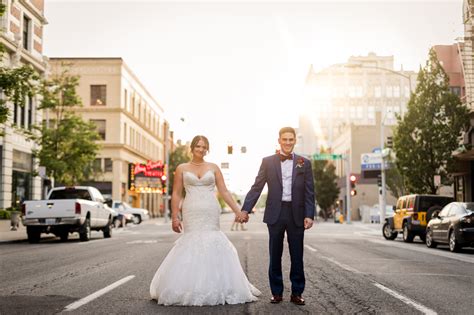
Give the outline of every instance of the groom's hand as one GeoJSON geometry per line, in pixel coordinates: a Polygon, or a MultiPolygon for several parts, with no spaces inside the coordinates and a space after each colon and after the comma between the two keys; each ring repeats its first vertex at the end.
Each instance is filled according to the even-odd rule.
{"type": "Polygon", "coordinates": [[[249,216],[247,211],[241,211],[241,219],[243,223],[247,223],[249,220],[249,216]]]}
{"type": "Polygon", "coordinates": [[[313,225],[313,220],[310,218],[305,218],[304,221],[304,228],[306,229],[310,229],[313,225]]]}

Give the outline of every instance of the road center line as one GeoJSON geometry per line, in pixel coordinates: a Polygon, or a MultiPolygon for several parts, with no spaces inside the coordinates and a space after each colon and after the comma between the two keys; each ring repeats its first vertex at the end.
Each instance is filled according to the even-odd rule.
{"type": "Polygon", "coordinates": [[[65,311],[71,311],[76,309],[86,304],[103,295],[121,285],[129,281],[135,277],[135,275],[130,275],[106,287],[87,296],[75,302],[70,304],[65,307],[65,311]]]}
{"type": "Polygon", "coordinates": [[[431,315],[435,315],[438,313],[437,312],[422,305],[414,301],[409,298],[394,291],[374,281],[373,284],[375,286],[387,293],[400,300],[406,304],[410,305],[418,310],[424,314],[431,315]]]}
{"type": "Polygon", "coordinates": [[[304,247],[313,252],[317,252],[317,249],[314,248],[308,245],[304,245],[304,247]]]}

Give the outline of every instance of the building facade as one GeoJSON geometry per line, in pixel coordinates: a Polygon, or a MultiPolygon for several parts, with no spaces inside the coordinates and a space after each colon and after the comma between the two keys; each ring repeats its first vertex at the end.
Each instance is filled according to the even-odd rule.
{"type": "Polygon", "coordinates": [[[463,7],[464,37],[457,43],[460,54],[462,70],[462,74],[465,85],[465,95],[460,99],[465,102],[470,110],[470,128],[464,134],[458,150],[454,154],[457,160],[457,172],[453,174],[454,180],[454,190],[455,198],[459,201],[474,201],[474,52],[473,48],[474,42],[474,0],[464,0],[463,7]]]}
{"type": "Polygon", "coordinates": [[[153,217],[163,214],[163,193],[161,180],[162,170],[165,160],[165,140],[172,141],[169,136],[169,126],[164,117],[164,110],[143,85],[121,58],[50,58],[52,73],[61,71],[63,67],[68,67],[71,74],[79,76],[78,94],[82,100],[83,106],[74,109],[84,119],[94,123],[101,138],[100,143],[101,149],[94,165],[99,174],[91,181],[87,183],[96,187],[104,194],[115,200],[127,201],[134,206],[148,209],[153,217]]]}
{"type": "MultiPolygon", "coordinates": [[[[42,119],[42,113],[37,108],[40,102],[39,96],[27,98],[25,107],[8,103],[10,114],[6,123],[0,126],[0,163],[0,208],[18,207],[23,200],[42,198],[42,182],[40,177],[35,175],[38,170],[38,162],[32,157],[32,150],[37,149],[37,144],[27,140],[24,134],[24,130],[30,130],[32,125],[39,123],[42,119]]],[[[5,0],[1,2],[6,6],[5,13],[0,20],[2,29],[0,40],[5,47],[5,52],[2,57],[2,66],[8,68],[19,67],[23,65],[31,65],[40,76],[44,76],[47,65],[47,59],[43,54],[43,28],[47,23],[44,14],[44,0],[29,0],[19,1],[5,0]]]]}
{"type": "Polygon", "coordinates": [[[322,147],[331,148],[335,138],[339,135],[339,130],[349,124],[360,125],[376,125],[375,116],[377,112],[381,112],[385,125],[396,125],[396,115],[404,112],[410,96],[410,91],[414,90],[416,82],[416,73],[409,71],[395,71],[393,65],[393,56],[378,56],[372,52],[365,56],[351,56],[347,63],[334,65],[316,73],[311,66],[306,79],[305,92],[305,108],[299,122],[298,151],[309,156],[318,152],[322,147]]]}

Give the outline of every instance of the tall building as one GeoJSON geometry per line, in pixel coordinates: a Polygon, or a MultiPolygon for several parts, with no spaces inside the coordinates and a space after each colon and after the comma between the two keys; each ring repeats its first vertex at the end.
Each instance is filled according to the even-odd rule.
{"type": "Polygon", "coordinates": [[[351,56],[347,63],[334,65],[315,73],[312,65],[306,78],[305,95],[305,108],[303,113],[300,117],[298,132],[298,151],[308,156],[318,152],[321,147],[331,148],[341,129],[350,124],[359,125],[376,125],[376,112],[381,112],[384,125],[395,125],[396,121],[395,113],[404,113],[410,95],[410,91],[414,90],[416,79],[416,73],[402,70],[398,71],[394,70],[393,61],[393,56],[378,56],[372,52],[365,56],[351,56]]]}
{"type": "Polygon", "coordinates": [[[100,140],[101,150],[95,162],[95,168],[101,172],[93,181],[86,183],[97,187],[103,194],[111,196],[115,200],[129,201],[134,206],[149,209],[152,216],[157,216],[163,213],[163,195],[161,179],[162,172],[165,161],[165,141],[172,143],[168,124],[164,118],[164,109],[149,92],[121,58],[50,58],[52,73],[60,71],[65,66],[70,69],[70,73],[80,77],[77,91],[84,105],[74,110],[85,119],[95,123],[102,140],[100,140]]]}
{"type": "MultiPolygon", "coordinates": [[[[25,107],[15,106],[10,103],[9,108],[10,115],[6,123],[0,126],[0,130],[3,134],[0,138],[0,208],[18,207],[23,200],[41,198],[42,192],[41,178],[34,175],[37,170],[38,163],[32,156],[32,150],[37,148],[37,144],[27,140],[23,134],[23,130],[29,130],[35,124],[42,121],[42,113],[37,108],[40,100],[36,97],[27,98],[25,107]]],[[[0,18],[1,31],[0,40],[6,49],[1,62],[3,67],[12,68],[24,65],[31,65],[43,77],[47,64],[47,60],[43,54],[43,28],[47,23],[44,14],[44,0],[18,1],[8,0],[2,2],[6,7],[5,14],[0,18]]]]}
{"type": "Polygon", "coordinates": [[[463,79],[465,84],[465,95],[460,99],[465,102],[470,110],[470,128],[464,134],[458,150],[454,154],[457,160],[457,172],[453,174],[454,180],[454,190],[455,196],[458,201],[474,201],[474,52],[473,48],[474,40],[474,0],[464,0],[463,5],[464,38],[463,36],[458,43],[460,53],[463,79]]]}

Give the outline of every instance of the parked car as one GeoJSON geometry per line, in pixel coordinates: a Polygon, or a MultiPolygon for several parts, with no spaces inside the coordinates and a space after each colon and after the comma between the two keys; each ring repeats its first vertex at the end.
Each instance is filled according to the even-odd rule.
{"type": "MultiPolygon", "coordinates": [[[[379,204],[374,204],[370,209],[369,213],[370,217],[370,223],[380,223],[380,215],[379,204]]],[[[394,213],[394,206],[392,205],[386,205],[385,218],[393,217],[394,213]]]]}
{"type": "Polygon", "coordinates": [[[439,243],[448,244],[450,251],[455,252],[466,246],[474,247],[474,203],[452,202],[447,205],[440,211],[436,211],[427,226],[426,233],[426,245],[431,248],[435,248],[439,243]]]}
{"type": "Polygon", "coordinates": [[[105,239],[112,236],[111,226],[113,214],[107,206],[101,193],[96,188],[88,186],[73,186],[71,187],[58,187],[54,188],[50,191],[46,200],[30,201],[26,201],[22,204],[23,220],[23,225],[26,226],[28,239],[30,243],[36,243],[40,241],[41,233],[52,233],[59,237],[63,242],[68,239],[69,233],[78,232],[81,241],[89,241],[91,234],[91,230],[102,230],[105,239]]]}
{"type": "Polygon", "coordinates": [[[406,242],[413,242],[414,237],[418,235],[423,242],[425,241],[426,227],[434,212],[441,209],[450,202],[454,201],[452,197],[435,195],[422,195],[415,194],[398,197],[397,203],[395,211],[392,217],[387,217],[382,229],[383,236],[388,240],[393,240],[397,237],[398,233],[403,233],[403,240],[406,242]]]}
{"type": "Polygon", "coordinates": [[[112,203],[112,208],[119,212],[120,213],[125,214],[129,214],[133,215],[133,223],[138,224],[139,224],[143,221],[149,219],[149,213],[147,209],[137,208],[131,207],[128,203],[121,201],[117,200],[113,200],[112,203]]]}

